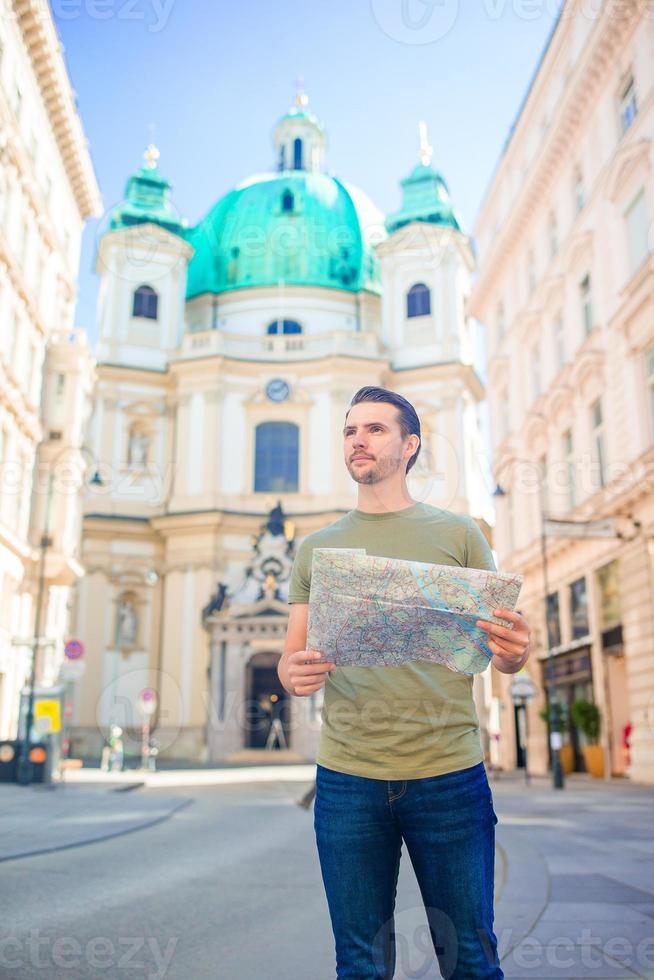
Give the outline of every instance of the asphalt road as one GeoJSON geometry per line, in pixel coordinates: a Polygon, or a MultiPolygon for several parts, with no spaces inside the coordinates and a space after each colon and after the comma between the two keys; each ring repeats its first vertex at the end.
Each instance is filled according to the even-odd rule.
{"type": "MultiPolygon", "coordinates": [[[[178,793],[195,801],[156,826],[85,846],[1,863],[0,977],[24,980],[88,980],[138,977],[174,980],[334,980],[333,942],[315,847],[311,812],[294,805],[306,786],[289,782],[183,788],[178,793]]],[[[410,928],[413,917],[421,918],[420,899],[410,866],[404,860],[397,902],[404,929],[410,928]]],[[[440,976],[435,967],[420,975],[425,979],[440,976]]]]}

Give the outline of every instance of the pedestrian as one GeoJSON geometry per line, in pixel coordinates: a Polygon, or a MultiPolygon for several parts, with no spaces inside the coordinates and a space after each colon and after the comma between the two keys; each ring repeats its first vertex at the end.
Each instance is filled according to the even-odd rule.
{"type": "MultiPolygon", "coordinates": [[[[323,653],[306,649],[312,551],[316,547],[364,548],[369,555],[495,570],[492,554],[483,533],[470,517],[413,500],[405,480],[420,451],[420,423],[414,407],[400,395],[378,387],[364,387],[357,392],[346,412],[343,433],[344,462],[358,487],[357,506],[340,519],[303,539],[295,558],[289,590],[290,613],[285,650],[277,669],[284,688],[294,696],[307,697],[324,688],[321,731],[317,756],[314,825],[319,860],[335,942],[337,980],[390,980],[395,968],[394,906],[402,843],[406,845],[422,895],[435,952],[445,980],[501,980],[493,907],[496,814],[483,760],[479,724],[472,696],[472,677],[431,661],[411,661],[399,666],[362,667],[317,663],[323,653]]],[[[493,613],[511,623],[511,629],[478,619],[477,624],[487,632],[493,667],[505,673],[516,673],[528,659],[530,629],[524,618],[503,607],[493,613]]]]}

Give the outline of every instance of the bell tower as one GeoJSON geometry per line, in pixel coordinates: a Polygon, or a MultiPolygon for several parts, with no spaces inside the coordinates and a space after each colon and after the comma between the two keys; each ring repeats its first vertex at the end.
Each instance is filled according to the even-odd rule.
{"type": "Polygon", "coordinates": [[[162,177],[158,167],[159,150],[152,144],[145,151],[143,166],[127,182],[124,201],[112,212],[108,231],[100,240],[95,267],[100,277],[98,361],[152,369],[165,369],[170,352],[178,346],[183,328],[187,266],[193,250],[184,237],[185,222],[178,215],[170,198],[170,183],[162,177]]]}

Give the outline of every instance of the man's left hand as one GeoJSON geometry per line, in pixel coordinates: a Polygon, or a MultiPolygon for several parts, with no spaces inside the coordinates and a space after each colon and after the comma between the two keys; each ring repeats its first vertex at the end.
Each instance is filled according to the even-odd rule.
{"type": "Polygon", "coordinates": [[[502,673],[515,673],[523,667],[529,657],[529,643],[531,631],[527,622],[518,612],[503,608],[497,608],[492,610],[494,616],[508,620],[513,624],[510,628],[486,620],[477,620],[477,625],[485,630],[488,635],[487,645],[493,654],[492,663],[502,673]]]}

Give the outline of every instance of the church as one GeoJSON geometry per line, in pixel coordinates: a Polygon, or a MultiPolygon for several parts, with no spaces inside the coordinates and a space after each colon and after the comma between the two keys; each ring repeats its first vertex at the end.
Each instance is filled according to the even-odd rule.
{"type": "MultiPolygon", "coordinates": [[[[385,216],[360,189],[326,169],[326,131],[301,92],[274,128],[272,165],[224,193],[193,228],[177,213],[154,146],[150,146],[97,245],[99,329],[95,386],[86,440],[100,462],[102,485],[86,489],[82,530],[82,559],[86,572],[78,587],[72,624],[87,650],[85,667],[75,681],[70,732],[72,754],[97,758],[112,722],[124,728],[127,751],[138,755],[143,720],[139,694],[148,687],[157,693],[152,725],[161,759],[218,762],[276,749],[299,759],[314,759],[320,724],[320,697],[289,698],[275,673],[286,632],[288,583],[296,547],[303,537],[339,518],[356,504],[356,488],[343,462],[342,427],[349,400],[361,385],[380,385],[397,391],[414,403],[423,427],[423,450],[408,479],[413,498],[473,516],[488,535],[491,511],[480,415],[485,390],[475,367],[475,324],[465,312],[475,265],[474,251],[432,155],[422,123],[418,163],[402,181],[398,210],[385,216]]],[[[474,681],[482,728],[491,695],[490,670],[474,681]]]]}

